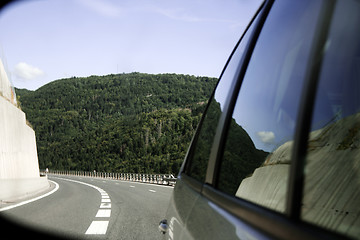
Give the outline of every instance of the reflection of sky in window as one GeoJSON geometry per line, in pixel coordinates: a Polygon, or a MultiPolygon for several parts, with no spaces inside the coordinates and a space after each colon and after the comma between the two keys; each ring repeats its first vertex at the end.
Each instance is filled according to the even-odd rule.
{"type": "Polygon", "coordinates": [[[275,4],[267,20],[261,33],[253,54],[242,85],[233,116],[235,120],[249,135],[258,149],[262,149],[266,151],[273,151],[279,146],[293,138],[302,84],[304,77],[305,68],[307,64],[318,11],[320,4],[310,1],[307,3],[302,2],[299,6],[295,7],[284,6],[291,3],[275,4]]]}
{"type": "Polygon", "coordinates": [[[321,72],[313,118],[312,129],[315,130],[320,129],[329,124],[340,119],[354,114],[360,111],[360,97],[359,93],[360,87],[360,35],[358,22],[360,21],[360,4],[352,1],[344,1],[336,6],[331,24],[328,38],[324,49],[325,55],[321,72]]]}
{"type": "MultiPolygon", "coordinates": [[[[259,84],[254,81],[248,81],[244,83],[245,91],[242,91],[238,99],[235,109],[233,117],[237,123],[244,128],[244,129],[249,135],[253,141],[257,149],[262,149],[266,151],[273,151],[282,144],[287,141],[292,139],[293,132],[295,125],[295,115],[292,116],[284,109],[283,100],[280,107],[274,112],[272,106],[276,98],[275,94],[273,99],[268,99],[267,93],[271,94],[271,91],[264,85],[259,84]]],[[[286,99],[295,103],[299,102],[295,99],[286,99]]]]}
{"type": "Polygon", "coordinates": [[[224,105],[228,96],[228,93],[232,85],[234,78],[234,76],[239,67],[239,63],[243,55],[246,45],[251,34],[251,32],[253,28],[250,28],[242,40],[240,45],[238,46],[229,63],[224,73],[221,78],[221,81],[218,86],[215,93],[215,100],[220,103],[221,111],[223,111],[224,105]]]}

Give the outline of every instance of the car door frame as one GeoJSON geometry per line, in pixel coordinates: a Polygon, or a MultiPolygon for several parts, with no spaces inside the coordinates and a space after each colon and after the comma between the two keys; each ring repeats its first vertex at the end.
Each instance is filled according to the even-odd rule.
{"type": "MultiPolygon", "coordinates": [[[[183,181],[204,197],[211,203],[215,204],[222,209],[271,238],[290,239],[342,239],[346,238],[345,236],[332,232],[323,229],[300,220],[301,205],[304,176],[303,177],[304,161],[306,155],[308,136],[312,117],[312,113],[317,86],[318,78],[322,61],[321,55],[322,47],[325,43],[333,10],[335,5],[335,0],[327,1],[323,1],[323,7],[320,13],[316,28],[316,34],[312,44],[311,57],[312,61],[308,63],[304,86],[301,95],[298,118],[295,130],[294,145],[288,188],[288,194],[285,214],[278,213],[242,199],[230,196],[218,190],[214,187],[218,179],[218,170],[221,163],[221,159],[224,148],[224,144],[235,104],[249,62],[263,26],[275,0],[267,0],[259,9],[253,20],[249,25],[247,29],[253,24],[256,26],[251,35],[239,64],[239,67],[235,75],[236,80],[234,81],[223,111],[219,120],[212,146],[204,184],[187,176],[183,171],[187,166],[187,159],[191,159],[201,125],[207,110],[207,107],[189,149],[179,174],[179,180],[183,181]]],[[[220,81],[223,74],[234,52],[233,51],[220,77],[220,81]]]]}

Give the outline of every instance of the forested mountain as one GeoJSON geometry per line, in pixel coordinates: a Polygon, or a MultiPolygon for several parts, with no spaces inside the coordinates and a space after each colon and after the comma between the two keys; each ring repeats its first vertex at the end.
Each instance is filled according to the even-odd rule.
{"type": "Polygon", "coordinates": [[[63,79],[52,82],[34,91],[22,89],[15,89],[22,109],[36,133],[39,160],[40,168],[47,168],[61,170],[72,170],[147,173],[177,173],[185,154],[206,103],[217,81],[216,78],[201,77],[173,74],[160,74],[156,75],[140,73],[132,73],[102,76],[92,76],[85,78],[75,78],[63,79]]]}

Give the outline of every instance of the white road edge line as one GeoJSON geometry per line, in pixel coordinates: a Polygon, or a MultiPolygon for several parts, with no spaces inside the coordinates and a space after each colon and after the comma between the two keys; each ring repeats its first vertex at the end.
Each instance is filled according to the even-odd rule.
{"type": "Polygon", "coordinates": [[[95,186],[96,185],[89,184],[85,182],[74,180],[66,178],[56,177],[51,177],[54,178],[67,181],[73,182],[85,185],[93,188],[99,191],[101,195],[102,192],[106,192],[104,190],[99,187],[95,186]]]}
{"type": "Polygon", "coordinates": [[[55,181],[49,180],[47,180],[55,184],[55,188],[51,191],[40,196],[36,197],[32,199],[27,200],[13,205],[1,208],[0,207],[0,212],[4,211],[17,207],[33,202],[48,196],[52,194],[58,190],[59,189],[59,185],[55,181]]]}

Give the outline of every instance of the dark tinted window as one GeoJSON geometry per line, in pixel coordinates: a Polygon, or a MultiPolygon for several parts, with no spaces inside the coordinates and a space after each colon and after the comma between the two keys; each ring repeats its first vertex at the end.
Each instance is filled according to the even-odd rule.
{"type": "Polygon", "coordinates": [[[304,220],[323,227],[343,233],[356,238],[360,238],[360,33],[359,29],[360,23],[360,1],[344,0],[336,3],[326,43],[324,47],[324,58],[321,70],[312,122],[312,130],[309,135],[308,148],[305,169],[305,178],[304,195],[302,205],[302,216],[304,220]]]}
{"type": "Polygon", "coordinates": [[[187,174],[200,181],[203,182],[206,174],[208,161],[210,154],[213,141],[216,131],[219,119],[226,103],[226,100],[236,78],[236,74],[239,68],[239,63],[243,55],[246,46],[252,31],[251,27],[244,36],[232,57],[221,78],[215,91],[214,96],[210,99],[208,108],[200,129],[197,140],[193,150],[193,156],[186,171],[187,174]]]}
{"type": "Polygon", "coordinates": [[[319,1],[276,1],[269,14],[257,42],[242,84],[231,120],[219,175],[218,189],[230,194],[278,211],[284,211],[289,170],[291,161],[291,153],[300,97],[306,68],[310,53],[311,42],[315,33],[315,25],[320,7],[319,1]]]}

